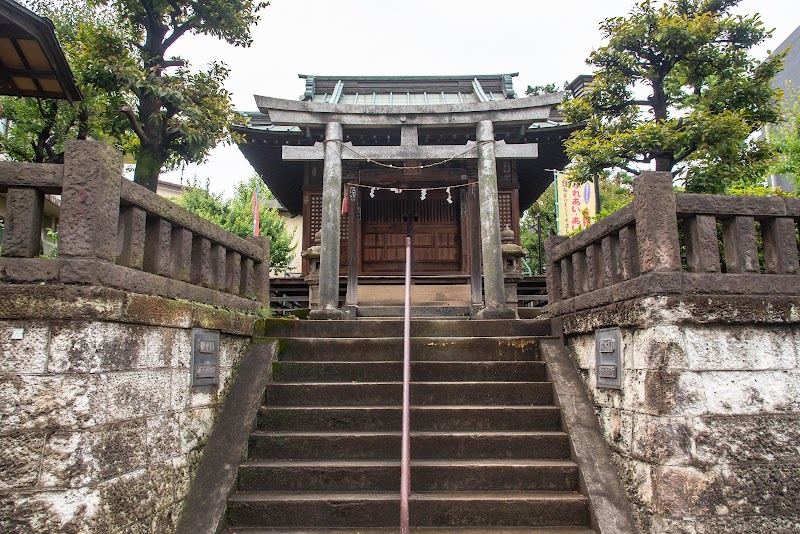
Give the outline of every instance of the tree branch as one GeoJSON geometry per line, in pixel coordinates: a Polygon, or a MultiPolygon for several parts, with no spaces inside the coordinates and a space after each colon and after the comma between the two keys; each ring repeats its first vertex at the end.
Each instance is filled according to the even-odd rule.
{"type": "Polygon", "coordinates": [[[149,139],[139,123],[135,113],[131,107],[126,105],[122,107],[119,111],[123,113],[128,119],[130,123],[132,128],[143,144],[149,142],[149,139]]]}
{"type": "Polygon", "coordinates": [[[174,59],[170,60],[165,60],[158,62],[162,68],[177,67],[185,67],[187,63],[186,60],[178,59],[174,59]]]}
{"type": "Polygon", "coordinates": [[[179,26],[177,26],[169,36],[163,42],[163,47],[162,49],[164,52],[173,44],[185,33],[189,30],[194,28],[197,23],[197,17],[192,16],[179,26]]]}

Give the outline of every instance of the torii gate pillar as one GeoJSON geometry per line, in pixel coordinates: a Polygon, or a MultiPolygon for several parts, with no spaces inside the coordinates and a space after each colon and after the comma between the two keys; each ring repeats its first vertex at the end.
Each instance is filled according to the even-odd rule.
{"type": "Polygon", "coordinates": [[[343,138],[343,130],[340,122],[328,122],[326,126],[324,153],[321,241],[319,278],[319,308],[310,312],[309,319],[319,319],[338,320],[344,318],[344,313],[339,309],[338,302],[339,289],[341,202],[342,174],[341,145],[343,138]]]}
{"type": "Polygon", "coordinates": [[[507,306],[504,285],[504,277],[500,230],[494,130],[492,120],[484,120],[477,123],[476,136],[478,155],[478,179],[480,214],[481,242],[483,265],[485,308],[477,314],[478,319],[517,319],[517,312],[507,306]]]}

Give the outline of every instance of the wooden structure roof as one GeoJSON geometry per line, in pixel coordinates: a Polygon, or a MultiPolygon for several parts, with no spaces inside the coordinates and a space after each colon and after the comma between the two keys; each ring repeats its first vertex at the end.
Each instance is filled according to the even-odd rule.
{"type": "Polygon", "coordinates": [[[12,0],[0,0],[0,94],[5,95],[65,99],[71,101],[81,100],[82,96],[75,84],[72,74],[62,50],[55,36],[53,23],[48,19],[39,16],[12,0]]]}
{"type": "Polygon", "coordinates": [[[306,79],[306,92],[300,101],[284,101],[256,96],[261,112],[245,112],[250,124],[233,128],[245,136],[247,142],[239,145],[241,151],[264,180],[277,199],[294,215],[303,210],[303,162],[283,160],[283,146],[308,147],[324,140],[324,115],[331,114],[346,125],[344,141],[357,146],[397,146],[401,144],[401,127],[391,123],[398,117],[409,122],[418,119],[419,145],[464,145],[475,140],[475,128],[470,122],[472,114],[489,112],[507,114],[526,112],[537,106],[544,112],[534,120],[507,121],[495,124],[495,138],[509,145],[538,143],[538,158],[518,160],[520,210],[527,209],[552,182],[552,169],[563,169],[568,161],[563,148],[563,140],[580,125],[561,124],[556,105],[563,95],[554,95],[517,99],[510,82],[513,74],[499,75],[424,77],[388,77],[300,76],[306,79]],[[446,97],[459,88],[475,88],[475,81],[485,95],[481,97],[474,91],[469,99],[454,103],[446,97]],[[295,116],[307,113],[310,118],[305,125],[275,124],[274,120],[284,114],[295,116]],[[385,98],[355,102],[342,96],[356,94],[401,95],[390,103],[385,98]],[[440,114],[447,119],[438,123],[426,122],[422,116],[430,118],[440,114]],[[427,103],[411,95],[424,95],[429,92],[427,103]],[[459,116],[463,116],[465,123],[460,124],[459,116]],[[431,97],[438,92],[439,100],[431,97]]]}

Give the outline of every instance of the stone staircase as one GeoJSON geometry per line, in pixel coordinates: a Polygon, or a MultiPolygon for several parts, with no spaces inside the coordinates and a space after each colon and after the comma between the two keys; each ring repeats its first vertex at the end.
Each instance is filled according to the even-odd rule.
{"type": "MultiPolygon", "coordinates": [[[[412,532],[462,533],[493,532],[530,532],[591,533],[589,500],[579,492],[578,466],[570,460],[570,439],[562,428],[560,409],[554,405],[553,390],[540,354],[538,337],[550,333],[547,321],[454,321],[422,319],[412,321],[411,453],[412,459],[410,512],[412,532]]],[[[268,385],[255,431],[250,436],[246,460],[240,465],[236,490],[229,499],[226,515],[228,532],[281,532],[374,533],[399,531],[402,321],[363,320],[342,322],[272,321],[266,335],[281,339],[280,361],[274,365],[274,382],[268,385]]]]}

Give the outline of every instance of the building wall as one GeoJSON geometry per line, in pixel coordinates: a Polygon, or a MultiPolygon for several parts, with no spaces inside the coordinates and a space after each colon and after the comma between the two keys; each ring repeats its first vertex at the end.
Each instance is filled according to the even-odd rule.
{"type": "MultiPolygon", "coordinates": [[[[773,87],[779,88],[784,91],[784,104],[789,105],[789,101],[790,95],[787,93],[791,90],[797,91],[800,90],[800,25],[776,50],[777,53],[788,51],[787,55],[784,61],[784,69],[776,75],[773,81],[773,87]]],[[[790,191],[794,190],[794,183],[785,177],[780,175],[772,175],[770,180],[773,187],[780,187],[785,190],[790,191]]]]}
{"type": "Polygon", "coordinates": [[[752,532],[789,533],[800,529],[800,305],[782,299],[738,300],[734,303],[707,297],[650,297],[564,317],[566,340],[592,399],[605,436],[637,516],[638,525],[642,533],[729,533],[752,532]],[[623,351],[622,390],[596,387],[595,328],[621,326],[623,351]]]}
{"type": "Polygon", "coordinates": [[[4,532],[171,532],[206,441],[237,368],[246,351],[254,323],[252,316],[203,305],[86,286],[0,286],[0,445],[0,529],[4,532]],[[220,386],[192,388],[190,382],[191,330],[194,326],[220,330],[220,386]]]}

